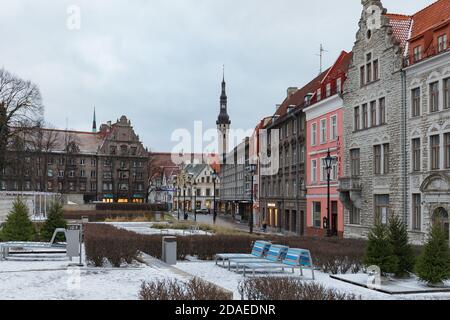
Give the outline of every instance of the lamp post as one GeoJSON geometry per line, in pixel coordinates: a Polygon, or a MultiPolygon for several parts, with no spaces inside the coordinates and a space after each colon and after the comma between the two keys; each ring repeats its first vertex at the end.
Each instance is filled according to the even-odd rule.
{"type": "Polygon", "coordinates": [[[330,182],[332,167],[335,161],[335,157],[331,157],[330,150],[329,148],[328,150],[327,157],[323,160],[325,160],[325,167],[327,174],[327,226],[323,226],[327,228],[327,236],[330,237],[333,235],[332,232],[331,209],[330,196],[330,182]]]}
{"type": "Polygon", "coordinates": [[[213,222],[215,225],[217,217],[216,204],[216,185],[217,173],[215,169],[214,168],[212,174],[213,186],[213,222]]]}
{"type": "Polygon", "coordinates": [[[187,189],[186,182],[183,186],[183,216],[184,220],[187,220],[186,215],[186,187],[187,189]]]}
{"type": "Polygon", "coordinates": [[[249,168],[248,166],[248,171],[251,176],[251,184],[250,188],[251,196],[250,204],[251,204],[250,208],[249,223],[249,229],[251,235],[253,232],[253,205],[254,199],[253,195],[254,189],[253,190],[254,179],[254,175],[256,171],[256,165],[254,164],[250,164],[249,168]]]}
{"type": "Polygon", "coordinates": [[[177,200],[177,212],[178,220],[180,220],[180,202],[181,192],[181,188],[179,187],[177,187],[177,195],[178,193],[177,200]]]}
{"type": "Polygon", "coordinates": [[[197,221],[197,217],[196,215],[197,211],[196,204],[196,195],[197,189],[196,191],[197,183],[194,179],[193,188],[192,190],[194,194],[194,219],[195,223],[197,221]]]}

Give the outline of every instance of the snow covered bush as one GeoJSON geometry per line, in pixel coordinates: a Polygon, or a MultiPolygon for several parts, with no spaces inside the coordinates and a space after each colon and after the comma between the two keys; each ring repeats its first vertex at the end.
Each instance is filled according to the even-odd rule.
{"type": "Polygon", "coordinates": [[[350,300],[356,300],[360,298],[352,294],[346,294],[332,289],[328,289],[321,285],[313,282],[307,282],[297,278],[287,277],[255,277],[253,278],[249,278],[241,282],[238,289],[242,300],[258,301],[273,300],[350,300]]]}
{"type": "Polygon", "coordinates": [[[166,300],[185,301],[208,300],[231,300],[232,296],[229,293],[214,285],[198,278],[193,278],[186,282],[182,282],[178,280],[162,279],[147,283],[147,282],[142,283],[139,295],[140,300],[166,300]]]}

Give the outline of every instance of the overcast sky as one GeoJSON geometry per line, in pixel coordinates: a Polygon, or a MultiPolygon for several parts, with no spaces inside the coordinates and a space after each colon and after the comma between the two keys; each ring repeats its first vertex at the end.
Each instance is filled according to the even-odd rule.
{"type": "MultiPolygon", "coordinates": [[[[59,128],[66,128],[66,118],[70,129],[90,131],[94,106],[96,107],[98,124],[117,119],[124,114],[130,119],[145,146],[158,151],[170,151],[175,144],[171,140],[171,133],[178,128],[193,130],[194,121],[201,120],[206,128],[214,128],[219,110],[220,83],[223,63],[225,67],[229,102],[228,109],[233,128],[251,129],[262,117],[273,114],[276,105],[284,100],[287,87],[303,85],[319,73],[319,59],[316,55],[322,42],[327,52],[324,58],[325,68],[333,63],[341,50],[351,51],[362,8],[360,0],[318,0],[314,1],[286,0],[269,1],[253,0],[71,0],[0,0],[0,28],[2,35],[2,45],[0,49],[0,66],[39,85],[44,99],[46,120],[59,128]],[[67,8],[76,4],[81,10],[80,30],[70,30],[67,26],[68,17],[67,8]]],[[[383,0],[389,12],[411,14],[430,4],[434,0],[383,0]]]]}

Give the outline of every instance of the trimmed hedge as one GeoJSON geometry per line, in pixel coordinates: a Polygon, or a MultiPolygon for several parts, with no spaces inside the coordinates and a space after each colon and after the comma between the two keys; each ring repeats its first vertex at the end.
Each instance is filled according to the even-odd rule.
{"type": "MultiPolygon", "coordinates": [[[[130,263],[137,252],[141,251],[160,259],[162,247],[162,235],[141,235],[105,224],[88,224],[85,228],[85,236],[86,254],[89,260],[97,266],[101,266],[106,261],[110,261],[111,265],[118,266],[125,262],[130,263]]],[[[328,273],[358,272],[363,268],[362,264],[366,242],[362,240],[327,238],[283,237],[273,237],[268,236],[264,238],[278,244],[283,244],[295,248],[310,249],[316,267],[328,273]]],[[[247,235],[221,235],[207,236],[198,235],[194,236],[177,237],[177,260],[185,260],[187,256],[196,256],[202,260],[212,260],[217,253],[245,253],[250,251],[255,238],[247,235]]]]}
{"type": "Polygon", "coordinates": [[[141,286],[141,289],[139,295],[140,300],[164,300],[187,301],[195,301],[232,300],[232,296],[220,288],[212,284],[197,278],[193,278],[186,282],[182,282],[177,280],[170,280],[166,279],[153,281],[148,283],[144,282],[141,286]]]}
{"type": "Polygon", "coordinates": [[[321,285],[313,282],[306,282],[297,278],[281,277],[255,277],[246,279],[239,284],[239,291],[243,300],[257,301],[278,300],[286,300],[290,301],[297,300],[356,300],[360,298],[353,294],[348,294],[342,293],[333,289],[328,289],[321,285]]]}

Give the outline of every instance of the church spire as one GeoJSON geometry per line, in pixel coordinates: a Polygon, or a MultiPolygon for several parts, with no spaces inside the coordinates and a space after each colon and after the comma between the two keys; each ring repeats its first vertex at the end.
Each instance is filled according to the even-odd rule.
{"type": "Polygon", "coordinates": [[[215,123],[218,125],[223,124],[228,125],[231,123],[229,119],[229,116],[227,112],[227,102],[226,85],[224,69],[224,65],[223,68],[223,75],[222,86],[222,90],[220,98],[220,111],[217,122],[215,123]]]}
{"type": "Polygon", "coordinates": [[[97,132],[96,118],[96,114],[95,107],[94,108],[93,121],[92,128],[92,132],[95,133],[97,132]]]}

